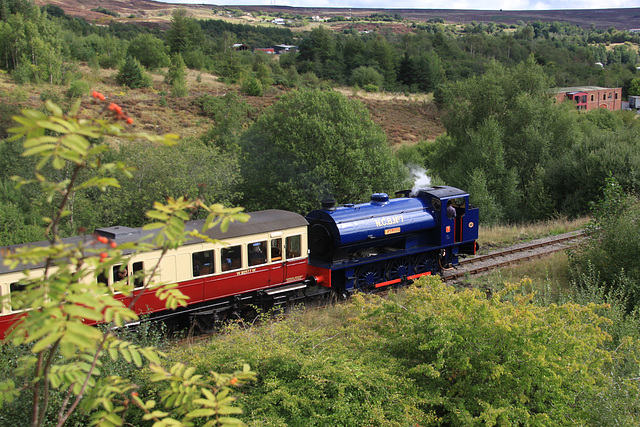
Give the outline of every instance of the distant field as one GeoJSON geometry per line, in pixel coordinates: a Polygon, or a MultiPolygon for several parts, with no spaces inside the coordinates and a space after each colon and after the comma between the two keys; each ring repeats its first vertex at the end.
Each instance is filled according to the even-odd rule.
{"type": "MultiPolygon", "coordinates": [[[[410,21],[424,22],[434,18],[440,18],[449,23],[491,22],[513,24],[519,21],[527,22],[538,21],[560,21],[587,27],[593,25],[597,28],[605,29],[613,27],[619,30],[626,30],[640,27],[640,8],[615,9],[524,11],[479,10],[425,9],[406,9],[308,8],[281,6],[262,5],[258,6],[228,6],[229,9],[239,9],[248,13],[261,11],[269,14],[284,13],[325,17],[341,16],[354,18],[371,15],[375,13],[393,15],[397,14],[410,21]]],[[[68,15],[81,16],[89,20],[105,23],[114,18],[91,10],[101,7],[120,14],[121,20],[161,26],[169,24],[172,10],[179,7],[187,8],[197,19],[223,19],[238,23],[255,23],[253,18],[248,17],[236,18],[228,18],[217,15],[211,12],[212,7],[221,8],[225,5],[202,4],[194,5],[164,3],[146,0],[34,0],[39,5],[50,3],[62,7],[68,15]],[[136,18],[129,18],[132,14],[136,18]]],[[[398,25],[391,23],[379,23],[379,27],[398,25]]]]}

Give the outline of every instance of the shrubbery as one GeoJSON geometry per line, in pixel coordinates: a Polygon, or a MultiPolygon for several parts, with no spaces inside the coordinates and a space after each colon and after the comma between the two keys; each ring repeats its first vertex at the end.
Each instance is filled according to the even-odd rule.
{"type": "Polygon", "coordinates": [[[430,426],[513,425],[566,425],[568,418],[571,425],[635,425],[640,421],[639,390],[636,380],[640,343],[636,337],[617,338],[613,343],[606,330],[611,330],[610,309],[605,305],[567,303],[541,306],[524,289],[529,282],[508,285],[488,298],[484,292],[473,290],[457,291],[433,276],[386,299],[358,294],[351,303],[329,308],[324,312],[300,313],[277,322],[266,322],[262,325],[235,325],[210,344],[188,349],[178,349],[169,359],[179,360],[189,357],[200,373],[215,369],[229,370],[241,363],[249,363],[261,374],[258,382],[244,387],[240,403],[245,410],[244,420],[251,425],[379,426],[414,425],[430,426]]]}

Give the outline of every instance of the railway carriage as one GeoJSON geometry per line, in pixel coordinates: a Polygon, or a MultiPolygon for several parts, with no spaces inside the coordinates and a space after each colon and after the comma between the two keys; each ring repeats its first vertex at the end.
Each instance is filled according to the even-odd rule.
{"type": "MultiPolygon", "coordinates": [[[[127,306],[135,300],[134,311],[139,314],[148,314],[155,319],[184,319],[186,314],[202,329],[206,330],[230,315],[242,315],[259,307],[268,308],[289,303],[293,300],[306,298],[312,295],[330,293],[327,289],[315,287],[313,281],[307,277],[307,223],[304,217],[295,213],[278,210],[253,212],[247,223],[232,223],[224,234],[216,227],[207,232],[208,237],[221,241],[215,244],[198,239],[193,239],[183,246],[169,252],[161,259],[159,250],[132,254],[126,265],[115,265],[106,273],[93,279],[110,286],[116,281],[127,280],[133,291],[128,297],[120,294],[119,298],[127,306]],[[153,280],[159,282],[179,283],[179,290],[189,297],[188,306],[167,312],[163,301],[158,300],[153,290],[144,290],[140,270],[148,274],[159,261],[159,268],[153,280]]],[[[97,234],[120,244],[148,239],[154,234],[140,228],[110,227],[95,230],[97,234]]],[[[11,291],[20,289],[20,282],[24,277],[24,268],[11,269],[1,264],[0,269],[0,292],[4,295],[11,291]]],[[[4,335],[9,326],[22,314],[7,301],[0,313],[0,333],[4,335]]],[[[64,243],[88,242],[95,239],[95,235],[64,239],[64,243]]],[[[191,221],[186,224],[187,229],[201,229],[204,220],[191,221]]],[[[29,275],[43,275],[42,266],[30,266],[29,275]]],[[[41,242],[37,245],[44,245],[48,242],[41,242]]]]}

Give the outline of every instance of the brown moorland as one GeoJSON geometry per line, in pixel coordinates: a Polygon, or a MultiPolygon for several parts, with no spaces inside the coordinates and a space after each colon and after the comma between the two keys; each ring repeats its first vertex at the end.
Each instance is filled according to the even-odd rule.
{"type": "MultiPolygon", "coordinates": [[[[587,27],[593,24],[597,28],[605,29],[613,27],[621,31],[639,27],[640,8],[547,10],[528,10],[514,11],[492,10],[421,9],[329,8],[310,8],[266,5],[258,6],[226,6],[230,9],[239,9],[248,13],[261,11],[273,14],[278,12],[311,16],[331,17],[339,16],[356,18],[373,14],[401,15],[407,21],[425,22],[430,19],[439,18],[448,23],[493,22],[497,23],[514,24],[519,21],[527,22],[540,21],[559,21],[587,27]]],[[[49,3],[60,6],[69,15],[83,17],[89,20],[104,23],[116,18],[91,10],[101,7],[120,14],[119,20],[134,21],[145,24],[162,26],[168,24],[173,9],[181,7],[186,8],[193,17],[205,19],[233,19],[217,15],[212,9],[226,7],[212,4],[176,4],[145,0],[34,0],[41,5],[49,3]]],[[[386,26],[395,27],[400,31],[401,25],[380,23],[376,24],[379,28],[386,26]]],[[[232,18],[239,22],[249,23],[253,18],[248,16],[243,18],[232,18]]],[[[336,23],[340,27],[345,23],[336,23]]]]}

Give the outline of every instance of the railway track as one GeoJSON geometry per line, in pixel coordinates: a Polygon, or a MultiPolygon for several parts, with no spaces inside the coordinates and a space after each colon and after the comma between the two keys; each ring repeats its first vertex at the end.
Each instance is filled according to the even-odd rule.
{"type": "Polygon", "coordinates": [[[582,230],[552,237],[535,240],[531,242],[515,245],[506,249],[493,252],[461,260],[455,268],[445,270],[442,275],[443,279],[448,282],[455,282],[462,277],[486,273],[494,269],[516,264],[521,262],[539,258],[577,245],[584,237],[582,230]]]}
{"type": "MultiPolygon", "coordinates": [[[[441,276],[446,282],[455,283],[461,278],[471,275],[478,275],[487,273],[495,269],[546,256],[550,254],[576,246],[584,237],[582,230],[557,236],[540,239],[525,243],[513,245],[508,248],[460,260],[459,265],[449,270],[444,271],[441,276]]],[[[191,345],[208,339],[212,334],[193,334],[194,331],[189,331],[186,338],[177,340],[177,345],[191,345]]],[[[386,288],[375,293],[383,297],[390,292],[391,288],[386,288]]],[[[320,310],[325,305],[321,304],[305,308],[307,310],[320,310]]]]}

